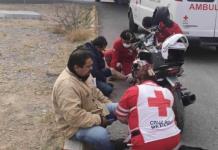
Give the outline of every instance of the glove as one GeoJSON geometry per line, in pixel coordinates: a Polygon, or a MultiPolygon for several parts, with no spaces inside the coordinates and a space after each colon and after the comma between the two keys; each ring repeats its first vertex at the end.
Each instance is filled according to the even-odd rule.
{"type": "Polygon", "coordinates": [[[109,125],[111,125],[112,122],[111,122],[105,118],[105,117],[100,115],[101,121],[100,127],[101,126],[105,128],[109,125]]]}

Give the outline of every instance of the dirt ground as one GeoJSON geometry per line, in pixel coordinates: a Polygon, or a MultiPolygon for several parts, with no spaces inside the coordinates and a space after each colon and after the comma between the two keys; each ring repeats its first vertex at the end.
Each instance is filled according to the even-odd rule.
{"type": "Polygon", "coordinates": [[[64,36],[52,33],[51,30],[53,23],[50,18],[54,13],[54,5],[26,5],[20,4],[16,5],[12,5],[0,5],[0,10],[29,10],[38,12],[42,14],[42,20],[0,20],[0,100],[0,150],[30,150],[41,149],[50,150],[60,149],[63,139],[56,135],[55,128],[54,117],[52,107],[51,95],[52,87],[57,76],[64,68],[69,55],[75,45],[80,43],[69,43],[64,36]]]}

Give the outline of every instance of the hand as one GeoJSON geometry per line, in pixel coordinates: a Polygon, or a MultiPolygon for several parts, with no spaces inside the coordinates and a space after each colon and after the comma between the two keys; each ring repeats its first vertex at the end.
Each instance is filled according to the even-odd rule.
{"type": "Polygon", "coordinates": [[[127,77],[125,75],[118,71],[113,68],[110,68],[112,75],[113,78],[114,76],[114,79],[125,80],[126,80],[127,77]]]}
{"type": "Polygon", "coordinates": [[[109,125],[111,125],[112,122],[111,122],[105,118],[105,117],[100,115],[101,119],[101,124],[99,125],[105,128],[109,125]]]}
{"type": "Polygon", "coordinates": [[[127,75],[126,76],[126,80],[128,83],[132,83],[134,79],[131,73],[127,75]]]}
{"type": "Polygon", "coordinates": [[[124,124],[128,124],[128,117],[123,117],[117,116],[117,118],[120,122],[124,124]]]}

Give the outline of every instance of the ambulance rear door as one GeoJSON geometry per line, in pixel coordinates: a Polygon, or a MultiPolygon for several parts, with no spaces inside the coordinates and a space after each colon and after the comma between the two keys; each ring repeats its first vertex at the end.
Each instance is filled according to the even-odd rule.
{"type": "MultiPolygon", "coordinates": [[[[215,35],[216,19],[217,15],[218,6],[217,5],[217,0],[175,0],[174,3],[175,4],[173,18],[180,26],[185,34],[188,36],[193,37],[214,37],[215,35]]],[[[218,34],[218,30],[217,32],[216,34],[218,34]]]]}
{"type": "Polygon", "coordinates": [[[141,3],[141,0],[131,0],[130,2],[130,6],[132,10],[133,20],[134,18],[134,23],[139,24],[140,24],[140,18],[139,20],[140,16],[140,13],[141,9],[140,11],[141,5],[140,7],[141,3]]]}

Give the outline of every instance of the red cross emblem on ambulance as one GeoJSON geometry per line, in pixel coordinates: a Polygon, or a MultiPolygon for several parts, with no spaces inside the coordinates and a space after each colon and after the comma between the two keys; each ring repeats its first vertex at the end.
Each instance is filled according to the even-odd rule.
{"type": "Polygon", "coordinates": [[[186,15],[183,17],[186,22],[188,20],[188,16],[186,15]]]}

